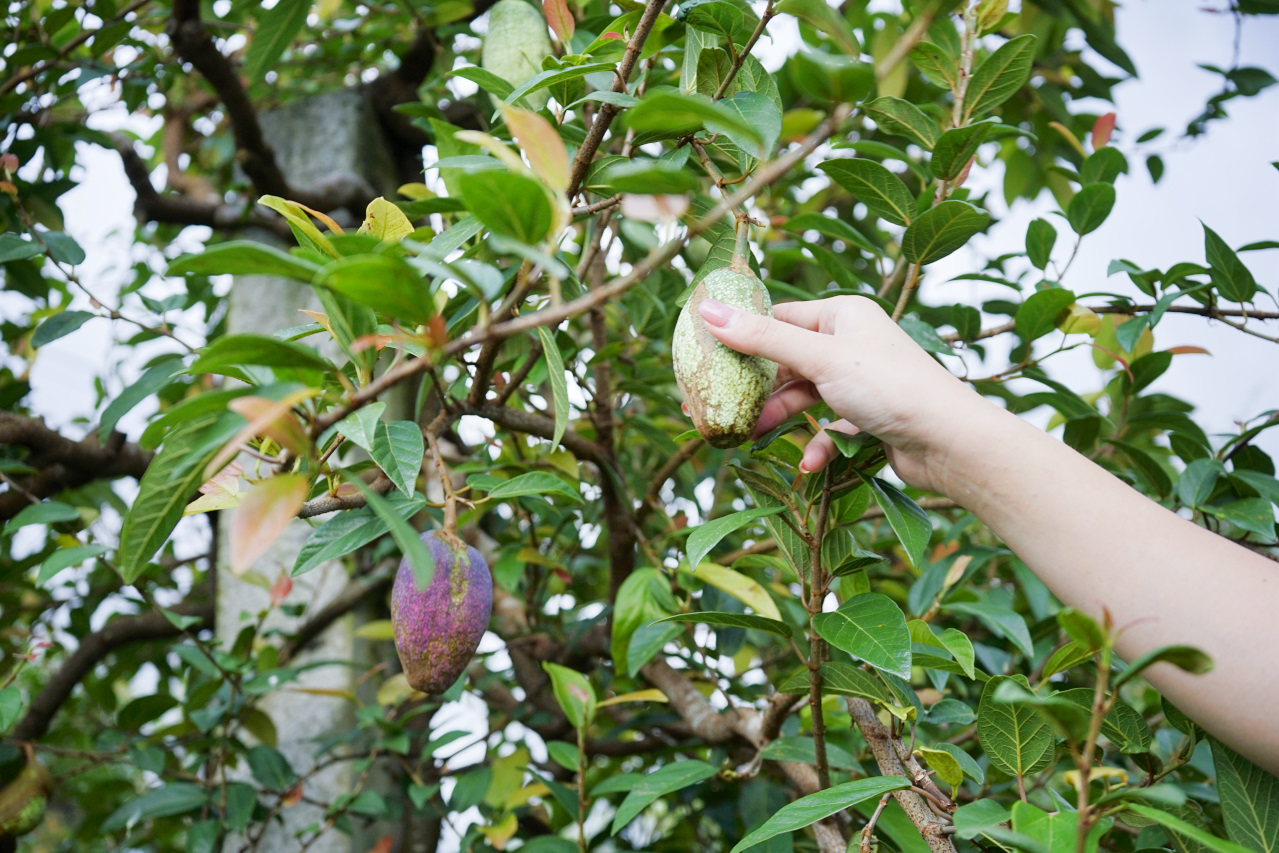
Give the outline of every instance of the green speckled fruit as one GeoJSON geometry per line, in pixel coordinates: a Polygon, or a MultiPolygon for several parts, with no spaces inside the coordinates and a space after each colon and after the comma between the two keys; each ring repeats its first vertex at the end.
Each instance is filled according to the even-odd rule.
{"type": "Polygon", "coordinates": [[[13,781],[0,789],[0,838],[21,836],[33,830],[43,820],[48,802],[48,795],[52,789],[52,777],[44,766],[32,757],[13,781]]]}
{"type": "MultiPolygon", "coordinates": [[[[542,60],[553,53],[548,33],[548,24],[540,12],[524,0],[501,0],[489,11],[488,30],[483,42],[481,57],[481,66],[517,88],[542,70],[542,60]]],[[[548,101],[548,92],[544,89],[525,96],[524,100],[534,109],[541,109],[548,101]]]]}
{"type": "Polygon", "coordinates": [[[718,342],[710,333],[698,310],[701,301],[710,298],[751,313],[772,317],[772,306],[766,288],[743,261],[711,272],[697,286],[678,317],[672,346],[675,375],[690,415],[699,433],[715,448],[729,448],[738,446],[751,438],[765,403],[771,394],[777,370],[777,363],[758,356],[743,355],[718,342]]]}

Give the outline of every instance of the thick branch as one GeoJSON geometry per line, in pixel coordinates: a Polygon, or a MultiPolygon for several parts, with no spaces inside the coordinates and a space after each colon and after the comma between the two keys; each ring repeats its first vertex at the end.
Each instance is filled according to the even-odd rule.
{"type": "MultiPolygon", "coordinates": [[[[121,433],[112,433],[106,445],[100,445],[93,435],[80,442],[72,441],[46,426],[42,420],[8,412],[0,412],[0,444],[26,447],[31,451],[23,461],[39,472],[18,481],[27,494],[40,498],[99,479],[110,479],[128,476],[140,479],[152,457],[151,453],[125,441],[121,433]]],[[[11,518],[29,503],[29,499],[16,489],[0,494],[0,520],[11,518]]]]}
{"type": "MultiPolygon", "coordinates": [[[[99,662],[116,649],[132,643],[177,637],[184,633],[157,609],[146,612],[113,618],[101,629],[85,637],[59,670],[49,680],[33,699],[26,713],[13,730],[12,738],[19,741],[37,741],[46,734],[56,713],[70,696],[75,687],[99,662]]],[[[175,615],[195,617],[200,621],[191,630],[207,627],[213,623],[215,605],[209,587],[194,592],[184,601],[169,610],[175,615]]]]}
{"type": "MultiPolygon", "coordinates": [[[[570,184],[567,195],[570,200],[576,195],[598,148],[613,119],[619,111],[619,107],[611,103],[604,103],[600,107],[572,164],[570,184]]],[[[612,91],[618,93],[625,93],[631,74],[640,55],[644,44],[665,5],[666,0],[649,0],[616,70],[612,91]]]]}
{"type": "Polygon", "coordinates": [[[268,214],[242,204],[228,204],[215,200],[202,200],[158,192],[151,182],[150,171],[127,137],[113,133],[112,139],[121,158],[125,173],[136,194],[134,212],[139,221],[188,225],[202,225],[219,230],[232,230],[247,227],[263,228],[282,238],[291,239],[291,229],[281,217],[268,214]]]}
{"type": "MultiPolygon", "coordinates": [[[[872,706],[865,699],[849,698],[847,704],[851,715],[870,747],[882,774],[910,778],[911,774],[903,767],[891,733],[878,719],[872,706]]],[[[923,797],[909,790],[899,790],[894,795],[933,853],[955,853],[955,847],[945,832],[946,824],[931,810],[923,797]]]]}

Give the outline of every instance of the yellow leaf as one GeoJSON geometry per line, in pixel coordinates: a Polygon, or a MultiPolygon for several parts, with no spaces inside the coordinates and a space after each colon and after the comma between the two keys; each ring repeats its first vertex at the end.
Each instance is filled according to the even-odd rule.
{"type": "Polygon", "coordinates": [[[1080,333],[1094,336],[1101,330],[1101,317],[1086,306],[1074,303],[1057,323],[1057,328],[1067,334],[1073,334],[1080,333]]]}
{"type": "MultiPolygon", "coordinates": [[[[1102,778],[1114,780],[1125,786],[1128,782],[1128,775],[1123,769],[1105,766],[1094,767],[1090,772],[1090,781],[1102,778]]],[[[1072,787],[1078,785],[1079,777],[1079,770],[1068,770],[1063,775],[1063,782],[1072,787]]]]}
{"type": "Polygon", "coordinates": [[[669,698],[660,690],[654,688],[635,691],[609,698],[599,702],[596,707],[602,707],[629,702],[669,702],[669,698]]]}
{"type": "Polygon", "coordinates": [[[284,689],[294,692],[321,697],[339,698],[348,700],[358,704],[358,700],[353,691],[331,688],[310,688],[293,687],[284,689]]]}
{"type": "Polygon", "coordinates": [[[393,625],[390,620],[383,619],[370,621],[357,628],[354,633],[357,638],[378,641],[389,641],[394,639],[393,625]]]}
{"type": "Polygon", "coordinates": [[[532,797],[544,797],[550,793],[550,789],[543,782],[534,782],[511,795],[502,806],[505,810],[512,811],[527,804],[532,797]]]}
{"type": "Polygon", "coordinates": [[[524,786],[525,768],[530,762],[530,754],[527,747],[519,747],[509,755],[493,759],[489,763],[491,774],[491,782],[485,794],[483,802],[494,808],[499,808],[517,791],[524,786]]]}
{"type": "Polygon", "coordinates": [[[695,577],[733,596],[749,606],[759,615],[781,621],[781,614],[776,604],[761,584],[746,576],[708,561],[702,561],[694,573],[695,577]]]}
{"type": "Polygon", "coordinates": [[[397,706],[407,699],[416,696],[424,696],[409,685],[403,672],[390,677],[380,685],[376,695],[376,700],[380,706],[397,706]]]}
{"type": "Polygon", "coordinates": [[[260,198],[258,203],[281,214],[289,223],[293,227],[310,241],[319,250],[335,259],[339,257],[338,253],[331,243],[310,220],[302,206],[276,196],[267,195],[260,198]]]}
{"type": "Polygon", "coordinates": [[[369,234],[385,242],[398,242],[413,232],[414,228],[405,214],[393,203],[380,196],[368,204],[365,219],[358,232],[369,234]]]}
{"type": "Polygon", "coordinates": [[[406,183],[397,188],[397,193],[405,198],[414,201],[429,200],[437,197],[435,193],[423,183],[406,183]]]}
{"type": "Polygon", "coordinates": [[[504,850],[508,841],[514,836],[518,825],[516,815],[512,812],[508,812],[502,820],[491,826],[485,827],[478,827],[478,831],[485,836],[490,844],[498,850],[504,850]]]}

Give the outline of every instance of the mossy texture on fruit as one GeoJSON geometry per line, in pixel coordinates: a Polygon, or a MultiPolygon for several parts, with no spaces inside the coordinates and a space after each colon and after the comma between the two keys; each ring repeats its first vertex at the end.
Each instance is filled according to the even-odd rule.
{"type": "MultiPolygon", "coordinates": [[[[481,51],[481,66],[517,88],[542,70],[542,60],[553,53],[548,33],[547,22],[539,11],[523,0],[501,0],[489,11],[488,28],[481,51]]],[[[525,101],[535,110],[545,106],[549,98],[547,91],[543,89],[525,96],[525,101]]],[[[494,97],[495,104],[501,100],[494,97]]]]}
{"type": "Polygon", "coordinates": [[[720,343],[712,336],[698,310],[700,304],[706,297],[757,315],[772,317],[772,306],[767,290],[744,262],[737,263],[711,272],[697,286],[679,315],[672,345],[675,375],[691,417],[700,434],[713,446],[719,448],[736,447],[751,438],[763,407],[771,393],[777,370],[777,363],[761,357],[741,354],[720,343]]]}
{"type": "Polygon", "coordinates": [[[430,694],[442,693],[454,683],[469,663],[487,627],[492,610],[492,577],[488,566],[477,550],[439,531],[424,533],[421,538],[431,556],[435,572],[426,590],[420,589],[408,560],[401,560],[391,593],[391,613],[395,645],[407,680],[414,689],[430,694]]]}
{"type": "Polygon", "coordinates": [[[16,777],[0,790],[0,838],[15,838],[31,832],[43,820],[48,804],[48,796],[53,787],[52,777],[47,769],[32,757],[16,777]]]}

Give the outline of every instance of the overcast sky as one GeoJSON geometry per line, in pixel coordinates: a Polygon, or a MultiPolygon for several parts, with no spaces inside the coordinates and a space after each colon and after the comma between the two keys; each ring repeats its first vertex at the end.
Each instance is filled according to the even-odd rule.
{"type": "MultiPolygon", "coordinates": [[[[1230,119],[1212,124],[1206,138],[1180,140],[1179,133],[1221,84],[1220,77],[1195,67],[1199,63],[1230,67],[1235,28],[1232,16],[1205,11],[1200,3],[1183,0],[1134,0],[1118,11],[1118,34],[1142,76],[1116,87],[1118,127],[1114,143],[1128,154],[1137,135],[1157,125],[1169,128],[1157,147],[1168,168],[1161,182],[1153,186],[1140,157],[1131,157],[1132,172],[1118,180],[1118,202],[1107,224],[1086,238],[1064,284],[1078,293],[1125,286],[1125,277],[1105,278],[1110,260],[1125,257],[1144,267],[1166,267],[1178,261],[1204,261],[1200,218],[1234,246],[1279,236],[1274,199],[1279,196],[1279,172],[1268,163],[1279,158],[1279,85],[1254,98],[1238,98],[1226,104],[1230,119]]],[[[1209,429],[1227,431],[1237,422],[1279,405],[1279,347],[1200,318],[1169,315],[1157,329],[1156,348],[1191,343],[1207,346],[1212,356],[1181,355],[1155,387],[1196,402],[1209,429]]],[[[89,252],[81,277],[107,295],[129,279],[133,195],[115,154],[86,146],[82,160],[87,170],[82,185],[63,197],[67,229],[89,252]]],[[[108,362],[112,338],[132,335],[130,327],[95,320],[75,334],[44,348],[33,370],[31,406],[58,425],[87,412],[92,402],[92,379],[108,362]]],[[[1022,248],[1026,222],[1055,208],[1052,202],[1018,203],[1010,211],[994,210],[1001,221],[972,247],[932,266],[924,283],[928,301],[980,300],[993,294],[967,282],[946,283],[949,278],[978,268],[982,257],[1022,248]]],[[[1263,66],[1279,77],[1279,18],[1256,17],[1244,22],[1240,64],[1263,66]]],[[[1081,389],[1099,388],[1102,378],[1084,349],[1049,362],[1049,369],[1081,389]]],[[[1245,259],[1271,297],[1279,284],[1279,250],[1246,254],[1245,259]]],[[[767,48],[776,56],[794,45],[793,23],[785,15],[772,22],[778,37],[767,48]]],[[[973,185],[997,186],[999,172],[974,170],[973,185]]],[[[100,126],[118,126],[126,118],[122,110],[95,119],[100,126]]],[[[141,411],[123,423],[135,439],[145,421],[141,411]]],[[[1272,455],[1279,455],[1278,433],[1261,442],[1272,455]]],[[[188,229],[184,244],[197,247],[201,229],[188,229]]],[[[1274,309],[1273,299],[1262,296],[1258,308],[1274,309]]]]}

